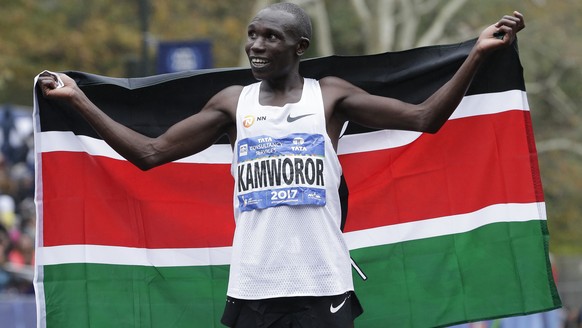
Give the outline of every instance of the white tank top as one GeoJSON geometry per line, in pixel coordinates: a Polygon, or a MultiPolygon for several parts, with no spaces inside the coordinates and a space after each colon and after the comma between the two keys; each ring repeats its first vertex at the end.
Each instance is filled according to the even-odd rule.
{"type": "Polygon", "coordinates": [[[258,299],[295,296],[320,296],[340,294],[353,289],[349,252],[340,230],[341,212],[338,191],[341,173],[341,166],[327,133],[321,91],[318,81],[305,78],[301,101],[281,107],[259,105],[260,82],[245,87],[240,96],[236,114],[237,134],[231,171],[235,179],[234,208],[236,224],[227,296],[243,299],[258,299]]]}

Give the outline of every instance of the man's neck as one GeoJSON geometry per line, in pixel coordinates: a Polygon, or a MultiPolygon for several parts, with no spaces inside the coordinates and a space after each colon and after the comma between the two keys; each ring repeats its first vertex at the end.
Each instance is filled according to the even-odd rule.
{"type": "Polygon", "coordinates": [[[276,106],[282,107],[286,104],[299,102],[301,98],[303,89],[304,79],[298,74],[282,80],[268,80],[262,81],[261,86],[259,101],[261,105],[276,106]]]}

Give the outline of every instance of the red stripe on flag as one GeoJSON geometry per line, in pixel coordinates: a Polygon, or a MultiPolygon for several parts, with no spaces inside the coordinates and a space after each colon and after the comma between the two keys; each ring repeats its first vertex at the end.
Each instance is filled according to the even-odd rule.
{"type": "Polygon", "coordinates": [[[530,154],[530,162],[532,175],[532,179],[533,187],[536,193],[536,199],[541,203],[544,199],[543,189],[540,175],[538,159],[537,152],[534,135],[530,112],[524,112],[524,117],[528,143],[530,154]]]}
{"type": "MultiPolygon", "coordinates": [[[[227,164],[194,164],[172,163],[144,173],[126,162],[103,157],[92,157],[85,153],[61,152],[43,153],[43,210],[44,246],[76,244],[90,244],[156,248],[184,248],[227,246],[231,245],[234,227],[232,204],[233,180],[227,164]]],[[[530,145],[524,137],[528,118],[521,110],[499,114],[466,118],[450,121],[435,135],[423,135],[412,144],[394,149],[346,155],[342,155],[341,159],[350,192],[350,206],[346,231],[350,231],[470,212],[493,204],[506,203],[529,203],[543,200],[533,186],[532,179],[537,173],[531,167],[530,145]]]]}
{"type": "Polygon", "coordinates": [[[102,157],[92,157],[86,153],[66,152],[43,153],[42,163],[43,177],[43,214],[44,246],[76,244],[91,244],[117,246],[157,248],[168,248],[229,246],[232,242],[234,227],[232,208],[233,183],[229,165],[190,164],[172,163],[143,173],[128,162],[102,157]]]}
{"type": "Polygon", "coordinates": [[[530,116],[522,111],[510,111],[499,114],[471,117],[449,121],[436,135],[424,134],[412,144],[394,149],[341,156],[342,164],[350,193],[350,203],[345,231],[352,231],[457,214],[472,212],[489,205],[503,203],[529,203],[543,200],[543,195],[534,191],[531,172],[537,169],[530,166],[530,160],[536,153],[531,153],[529,142],[525,137],[530,116]]]}

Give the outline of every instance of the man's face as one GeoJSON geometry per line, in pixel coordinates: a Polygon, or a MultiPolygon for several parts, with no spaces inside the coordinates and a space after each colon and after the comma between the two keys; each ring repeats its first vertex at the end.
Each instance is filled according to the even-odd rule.
{"type": "Polygon", "coordinates": [[[268,9],[264,9],[258,13],[248,26],[247,43],[245,48],[253,74],[257,79],[262,80],[274,79],[285,76],[294,68],[298,61],[297,49],[298,51],[299,38],[293,31],[295,19],[292,14],[282,11],[268,9]]]}

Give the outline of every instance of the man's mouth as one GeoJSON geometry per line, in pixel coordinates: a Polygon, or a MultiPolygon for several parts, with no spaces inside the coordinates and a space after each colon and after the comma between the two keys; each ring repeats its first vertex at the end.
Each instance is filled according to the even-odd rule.
{"type": "Polygon", "coordinates": [[[266,66],[270,63],[269,60],[262,58],[251,58],[251,65],[256,68],[262,68],[266,66]]]}

